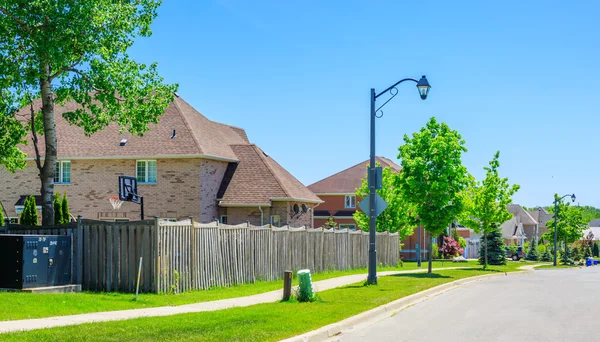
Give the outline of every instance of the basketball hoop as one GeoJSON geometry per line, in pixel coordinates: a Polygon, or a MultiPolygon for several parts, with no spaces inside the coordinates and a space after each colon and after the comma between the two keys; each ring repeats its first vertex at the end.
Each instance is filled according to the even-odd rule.
{"type": "Polygon", "coordinates": [[[120,196],[111,196],[110,198],[109,196],[109,201],[111,204],[113,208],[113,210],[119,210],[124,201],[120,200],[119,197],[120,196]]]}

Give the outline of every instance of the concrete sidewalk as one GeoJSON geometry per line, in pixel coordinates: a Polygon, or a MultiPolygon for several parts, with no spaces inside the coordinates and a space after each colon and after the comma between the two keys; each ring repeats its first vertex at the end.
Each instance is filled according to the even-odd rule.
{"type": "MultiPolygon", "coordinates": [[[[277,290],[256,295],[206,302],[176,306],[157,307],[153,308],[125,310],[52,317],[36,319],[6,321],[0,322],[0,334],[5,333],[82,324],[86,323],[114,321],[145,317],[169,316],[179,314],[212,311],[221,310],[236,307],[244,307],[264,303],[272,303],[282,299],[282,290],[277,290]]],[[[366,280],[366,274],[357,274],[319,281],[314,283],[314,291],[322,291],[359,282],[366,280]]],[[[427,271],[427,267],[420,269],[404,271],[396,271],[378,272],[378,276],[385,276],[397,274],[423,273],[427,271]]],[[[433,268],[434,271],[467,268],[472,268],[467,266],[464,267],[433,268]]]]}

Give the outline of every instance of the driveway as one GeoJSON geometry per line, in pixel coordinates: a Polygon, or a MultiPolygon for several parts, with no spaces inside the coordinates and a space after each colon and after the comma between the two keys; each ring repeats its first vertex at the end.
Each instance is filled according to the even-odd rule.
{"type": "Polygon", "coordinates": [[[580,269],[541,270],[517,275],[493,277],[487,280],[469,284],[447,292],[408,308],[387,319],[375,323],[361,330],[344,333],[333,340],[343,341],[462,341],[508,341],[513,342],[546,341],[593,341],[599,339],[600,318],[600,266],[580,269]]]}

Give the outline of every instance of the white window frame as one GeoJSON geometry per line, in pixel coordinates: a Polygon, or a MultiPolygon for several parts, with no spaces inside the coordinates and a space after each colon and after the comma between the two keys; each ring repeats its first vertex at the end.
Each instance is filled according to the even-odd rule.
{"type": "Polygon", "coordinates": [[[275,225],[275,227],[279,227],[281,226],[281,222],[280,215],[271,215],[270,217],[270,221],[269,221],[271,225],[275,225]],[[274,220],[275,216],[277,219],[277,225],[274,224],[274,220]]]}
{"type": "Polygon", "coordinates": [[[227,215],[221,215],[220,218],[219,223],[224,224],[228,224],[227,221],[227,215]]]}
{"type": "Polygon", "coordinates": [[[356,196],[354,195],[345,195],[344,198],[344,208],[347,209],[355,209],[356,207],[356,196]],[[348,206],[348,200],[350,197],[350,206],[348,206]]]}
{"type": "Polygon", "coordinates": [[[56,162],[55,171],[54,169],[55,174],[54,179],[54,184],[70,184],[71,182],[71,161],[69,160],[60,160],[56,162]],[[65,168],[65,164],[68,164],[69,176],[69,180],[67,181],[64,180],[65,176],[64,172],[65,168]],[[58,168],[58,179],[57,181],[56,169],[56,165],[58,168]]]}
{"type": "Polygon", "coordinates": [[[338,228],[341,229],[347,229],[353,231],[354,231],[358,228],[356,228],[356,224],[338,224],[338,228]]]}
{"type": "Polygon", "coordinates": [[[135,169],[136,178],[138,182],[138,184],[156,184],[157,182],[157,169],[158,165],[156,160],[136,160],[136,171],[135,169]],[[149,169],[148,165],[150,161],[155,163],[155,168],[154,181],[148,181],[149,177],[149,169]],[[144,163],[145,165],[145,170],[144,179],[145,180],[141,181],[138,174],[138,164],[140,163],[144,163]]]}

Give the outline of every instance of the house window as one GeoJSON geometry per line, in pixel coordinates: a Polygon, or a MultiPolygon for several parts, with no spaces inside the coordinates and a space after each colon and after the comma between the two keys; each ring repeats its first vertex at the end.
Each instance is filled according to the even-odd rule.
{"type": "Polygon", "coordinates": [[[352,195],[348,195],[350,196],[345,196],[345,208],[356,208],[356,196],[352,195]]]}
{"type": "Polygon", "coordinates": [[[339,224],[339,229],[347,229],[353,231],[357,230],[356,229],[356,225],[354,224],[339,224]]]}
{"type": "Polygon", "coordinates": [[[280,220],[280,216],[278,215],[271,215],[270,220],[270,224],[276,227],[280,227],[281,223],[280,220]]]}
{"type": "Polygon", "coordinates": [[[18,217],[9,217],[9,220],[10,224],[18,224],[18,217]]]}
{"type": "Polygon", "coordinates": [[[54,182],[56,184],[70,184],[71,178],[70,179],[71,171],[71,162],[69,161],[57,161],[55,165],[54,182]]]}
{"type": "Polygon", "coordinates": [[[225,224],[227,224],[227,215],[221,215],[220,219],[220,223],[225,224]]]}
{"type": "Polygon", "coordinates": [[[148,183],[152,184],[156,183],[156,160],[138,160],[136,168],[137,179],[138,183],[148,183]]]}

